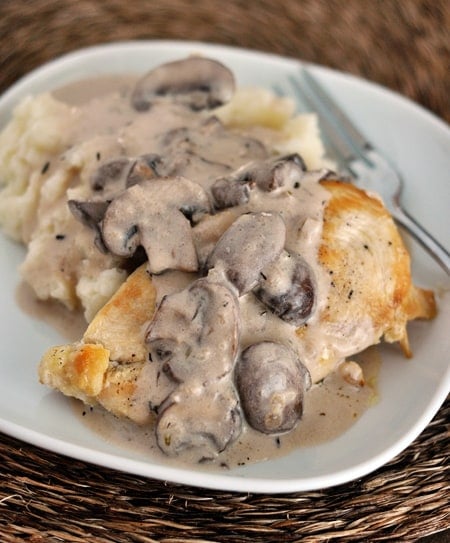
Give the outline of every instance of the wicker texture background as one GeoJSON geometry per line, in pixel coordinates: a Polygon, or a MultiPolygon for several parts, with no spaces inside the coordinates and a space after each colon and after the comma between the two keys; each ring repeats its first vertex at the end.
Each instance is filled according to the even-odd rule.
{"type": "MultiPolygon", "coordinates": [[[[0,434],[0,542],[71,542],[243,542],[411,541],[450,528],[450,499],[449,436],[450,402],[446,402],[430,425],[406,451],[378,471],[353,483],[321,491],[272,496],[217,492],[149,480],[86,464],[29,445],[0,434]]],[[[236,45],[300,58],[357,74],[402,93],[449,121],[450,57],[450,2],[443,0],[233,0],[217,2],[213,0],[100,0],[40,0],[11,2],[0,0],[0,33],[1,53],[0,92],[35,66],[78,47],[116,40],[137,39],[191,39],[236,45]]],[[[439,536],[439,541],[448,541],[448,534],[439,536]]]]}

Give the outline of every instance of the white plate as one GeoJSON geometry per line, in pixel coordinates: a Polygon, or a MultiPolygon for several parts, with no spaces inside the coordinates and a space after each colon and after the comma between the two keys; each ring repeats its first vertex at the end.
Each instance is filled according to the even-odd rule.
{"type": "MultiPolygon", "coordinates": [[[[72,457],[135,474],[174,482],[225,490],[274,493],[317,489],[344,483],[369,473],[391,459],[409,445],[430,421],[445,399],[450,389],[449,353],[450,349],[450,295],[439,297],[439,316],[432,323],[416,322],[410,326],[414,359],[406,361],[393,346],[382,349],[383,362],[379,380],[380,402],[369,410],[349,431],[331,442],[311,448],[299,449],[285,458],[218,473],[174,468],[139,454],[113,446],[86,428],[76,416],[65,398],[37,383],[36,369],[40,356],[46,348],[61,341],[57,333],[45,324],[28,317],[19,310],[15,301],[15,291],[18,280],[17,267],[24,255],[24,250],[0,234],[0,258],[2,285],[0,292],[0,430],[25,441],[72,457]]],[[[449,204],[450,200],[450,131],[444,123],[409,101],[373,84],[334,71],[312,66],[314,73],[358,123],[364,131],[396,164],[406,179],[404,200],[407,208],[443,243],[447,243],[450,230],[449,204]]],[[[180,42],[130,42],[97,47],[79,51],[43,66],[20,81],[0,98],[0,127],[7,122],[13,105],[26,94],[41,92],[87,76],[115,72],[142,72],[156,65],[197,51],[221,60],[233,69],[240,85],[254,84],[263,86],[282,85],[288,74],[296,74],[298,62],[264,54],[219,46],[180,42]]],[[[421,285],[449,290],[449,280],[421,249],[412,244],[414,276],[421,285]]]]}

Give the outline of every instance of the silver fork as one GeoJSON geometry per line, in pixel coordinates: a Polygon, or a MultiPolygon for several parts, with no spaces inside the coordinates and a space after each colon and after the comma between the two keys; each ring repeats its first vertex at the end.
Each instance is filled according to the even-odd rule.
{"type": "Polygon", "coordinates": [[[302,81],[294,77],[288,78],[298,98],[309,108],[318,114],[322,131],[326,139],[339,160],[351,176],[354,183],[364,189],[378,193],[382,198],[386,206],[396,221],[418,241],[446,272],[450,276],[450,253],[410,215],[402,207],[400,201],[403,182],[400,175],[353,124],[347,116],[330,97],[306,68],[302,68],[302,81]]]}

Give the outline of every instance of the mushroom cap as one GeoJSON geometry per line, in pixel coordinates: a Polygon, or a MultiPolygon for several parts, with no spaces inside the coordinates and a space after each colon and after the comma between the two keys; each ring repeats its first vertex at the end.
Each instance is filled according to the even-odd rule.
{"type": "Polygon", "coordinates": [[[266,266],[278,258],[283,249],[286,236],[286,229],[284,221],[278,213],[261,212],[245,214],[237,218],[221,237],[207,260],[207,269],[215,268],[223,271],[226,277],[235,287],[241,295],[249,291],[257,285],[260,279],[260,273],[266,266]]]}
{"type": "Polygon", "coordinates": [[[294,351],[286,346],[278,343],[266,341],[252,345],[245,350],[236,364],[235,373],[236,384],[245,418],[254,429],[267,434],[275,434],[289,431],[293,429],[302,416],[304,392],[310,387],[311,383],[309,372],[301,362],[294,351]]]}
{"type": "Polygon", "coordinates": [[[151,273],[160,273],[167,269],[179,269],[185,271],[196,271],[198,267],[197,256],[192,238],[190,222],[183,213],[183,209],[209,212],[210,207],[207,194],[200,185],[182,177],[147,180],[128,188],[113,200],[107,209],[102,224],[102,234],[105,245],[116,256],[131,257],[139,245],[143,246],[149,260],[148,268],[151,273]]]}
{"type": "Polygon", "coordinates": [[[212,460],[232,442],[236,439],[240,432],[242,422],[238,407],[238,398],[233,386],[226,382],[219,382],[215,387],[191,386],[181,386],[173,393],[169,397],[163,406],[158,416],[156,427],[157,442],[162,451],[169,456],[178,456],[184,453],[189,455],[189,461],[200,462],[212,460]]]}
{"type": "Polygon", "coordinates": [[[254,295],[277,316],[286,322],[298,327],[306,322],[314,312],[316,305],[316,280],[312,269],[302,256],[294,252],[283,251],[278,260],[271,263],[263,270],[262,277],[258,285],[253,291],[254,295]]]}
{"type": "Polygon", "coordinates": [[[199,375],[203,381],[210,381],[221,378],[232,371],[238,351],[240,328],[239,308],[236,296],[224,285],[202,278],[197,280],[186,289],[163,298],[146,332],[146,340],[152,359],[161,362],[164,370],[177,382],[185,382],[199,375]]]}
{"type": "Polygon", "coordinates": [[[193,56],[183,60],[174,61],[158,66],[139,80],[132,94],[131,100],[134,108],[139,111],[148,110],[153,100],[157,97],[169,95],[177,102],[185,105],[194,110],[211,109],[219,106],[229,101],[234,94],[235,82],[233,74],[229,69],[219,62],[211,59],[193,56]]]}

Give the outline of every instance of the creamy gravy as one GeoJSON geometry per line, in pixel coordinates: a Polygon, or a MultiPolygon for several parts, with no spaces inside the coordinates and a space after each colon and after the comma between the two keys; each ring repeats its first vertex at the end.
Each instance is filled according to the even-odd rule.
{"type": "MultiPolygon", "coordinates": [[[[249,162],[268,158],[267,151],[255,138],[258,134],[257,130],[234,132],[207,121],[209,114],[200,115],[176,104],[163,102],[143,116],[129,108],[127,96],[134,79],[103,78],[69,85],[54,94],[74,106],[76,121],[71,129],[67,157],[86,140],[86,134],[96,134],[90,163],[85,164],[84,180],[69,180],[70,197],[89,198],[92,191],[88,182],[101,160],[117,156],[138,156],[152,151],[171,158],[170,167],[161,166],[163,175],[182,175],[209,189],[214,180],[249,162]],[[201,159],[186,160],[191,155],[201,159]]],[[[250,292],[238,297],[242,320],[241,349],[257,341],[270,340],[289,345],[307,367],[314,383],[318,382],[350,352],[356,352],[366,347],[370,336],[370,323],[359,336],[346,338],[347,344],[338,347],[329,366],[319,364],[321,351],[328,340],[318,319],[319,311],[327,302],[329,278],[316,261],[317,248],[320,242],[322,213],[329,196],[313,176],[306,175],[298,186],[271,193],[255,190],[247,203],[235,206],[199,223],[192,231],[200,262],[206,258],[220,236],[237,217],[245,213],[272,212],[281,215],[286,225],[286,249],[301,254],[314,272],[318,296],[316,310],[308,323],[308,342],[299,342],[295,327],[282,321],[264,308],[250,292]]],[[[303,418],[292,432],[275,437],[257,432],[244,423],[240,437],[220,455],[218,462],[229,467],[282,455],[299,446],[310,446],[333,438],[346,430],[374,400],[376,392],[373,386],[379,362],[376,351],[372,349],[360,356],[367,383],[363,388],[348,385],[336,371],[314,386],[306,395],[303,418]]],[[[100,408],[89,409],[78,404],[76,408],[90,427],[115,443],[127,445],[139,450],[158,449],[152,428],[141,428],[131,423],[120,421],[100,408]]],[[[171,271],[154,276],[159,302],[162,297],[184,289],[192,280],[192,274],[171,271]]],[[[22,307],[36,316],[47,319],[55,311],[53,306],[44,311],[45,304],[30,302],[29,296],[19,292],[19,299],[22,307]]],[[[72,338],[77,339],[82,335],[83,323],[69,324],[59,316],[51,319],[66,336],[69,329],[74,331],[72,338]]],[[[92,232],[77,225],[77,239],[93,248],[92,232]]],[[[48,213],[61,202],[58,198],[42,208],[41,213],[48,213]]],[[[267,131],[263,131],[261,140],[268,141],[267,131]]]]}
{"type": "MultiPolygon", "coordinates": [[[[358,361],[364,372],[366,383],[363,387],[353,386],[346,382],[338,372],[331,373],[323,382],[314,386],[307,395],[303,417],[293,431],[277,436],[269,436],[256,431],[247,425],[237,441],[229,446],[227,450],[220,454],[212,466],[226,469],[284,456],[298,448],[315,446],[334,439],[350,428],[370,406],[375,405],[378,400],[377,381],[381,360],[376,347],[371,347],[353,358],[358,361]]],[[[100,407],[90,407],[74,400],[72,404],[75,414],[93,431],[115,446],[131,449],[145,455],[151,453],[152,457],[177,465],[183,462],[168,457],[162,453],[156,442],[154,428],[150,426],[140,426],[129,421],[117,418],[100,407]]],[[[210,463],[197,464],[207,470],[210,463]]],[[[183,463],[190,464],[189,460],[185,459],[183,463]]]]}
{"type": "MultiPolygon", "coordinates": [[[[219,124],[209,122],[210,112],[193,112],[186,108],[164,101],[143,115],[130,108],[128,96],[134,79],[128,77],[124,80],[114,77],[77,82],[59,90],[57,96],[72,103],[78,103],[78,96],[93,98],[78,109],[70,140],[74,148],[83,143],[89,134],[97,134],[95,139],[103,162],[114,150],[120,156],[137,156],[150,152],[159,153],[164,157],[170,157],[169,165],[162,173],[168,175],[177,174],[193,180],[208,190],[215,179],[255,160],[267,158],[269,151],[257,141],[258,131],[253,128],[250,136],[243,131],[226,130],[219,124]]],[[[194,241],[200,262],[204,260],[218,239],[237,217],[246,213],[271,212],[281,215],[286,225],[286,249],[300,253],[310,265],[315,275],[318,306],[308,323],[307,338],[301,345],[296,336],[296,329],[265,311],[263,321],[260,305],[251,294],[240,297],[241,310],[247,317],[242,319],[242,337],[244,343],[250,343],[252,337],[264,337],[277,338],[299,350],[300,359],[306,364],[314,382],[324,377],[330,368],[327,364],[317,364],[325,344],[330,341],[318,319],[322,306],[326,305],[329,286],[329,275],[316,263],[317,248],[320,242],[322,213],[330,194],[317,182],[317,176],[305,175],[293,188],[288,185],[272,193],[254,189],[248,202],[224,210],[202,221],[193,228],[194,241]]],[[[330,365],[352,353],[369,346],[370,326],[359,336],[349,335],[344,345],[337,347],[330,365]]],[[[76,235],[80,245],[93,247],[92,232],[76,223],[76,235]]],[[[86,179],[69,192],[72,198],[88,198],[93,193],[86,179]]],[[[89,249],[88,258],[83,258],[84,266],[96,267],[104,255],[94,257],[89,249]]],[[[85,164],[86,178],[98,168],[98,161],[94,160],[92,164],[85,164]]],[[[56,249],[73,241],[69,235],[65,241],[56,244],[56,249]]],[[[54,244],[48,251],[58,263],[54,244]]]]}

